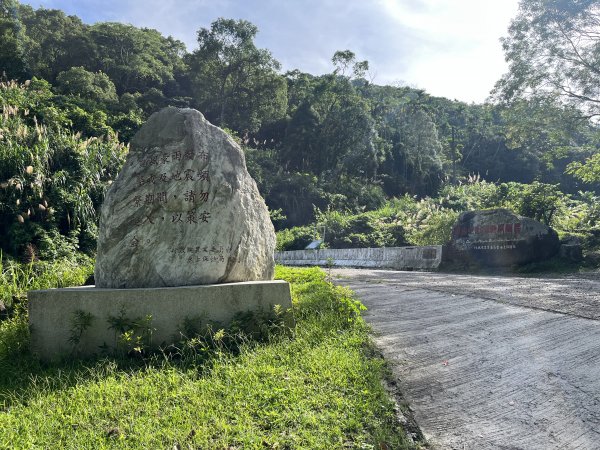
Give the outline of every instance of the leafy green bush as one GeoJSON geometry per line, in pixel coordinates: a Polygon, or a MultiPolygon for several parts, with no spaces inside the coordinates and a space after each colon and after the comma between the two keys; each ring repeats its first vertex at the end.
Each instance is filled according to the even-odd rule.
{"type": "Polygon", "coordinates": [[[315,239],[315,227],[304,226],[302,227],[295,227],[278,231],[276,234],[277,241],[276,246],[276,251],[302,250],[315,239]]]}
{"type": "Polygon", "coordinates": [[[450,241],[452,228],[459,215],[456,211],[444,209],[433,210],[419,225],[413,227],[407,231],[408,238],[411,243],[415,245],[442,245],[450,241]]]}
{"type": "Polygon", "coordinates": [[[504,200],[514,208],[519,214],[547,224],[552,226],[554,217],[564,212],[567,207],[569,196],[561,192],[557,184],[555,185],[541,183],[537,181],[531,184],[507,183],[508,191],[504,200]]]}
{"type": "MultiPolygon", "coordinates": [[[[95,240],[97,213],[107,187],[116,176],[124,161],[127,148],[117,140],[112,132],[107,132],[105,137],[92,137],[85,139],[66,125],[72,122],[68,117],[68,111],[59,109],[50,101],[52,95],[48,83],[37,80],[28,83],[0,82],[0,234],[9,238],[0,241],[0,249],[7,254],[27,260],[42,258],[50,259],[64,256],[78,250],[92,253],[95,249],[95,240]]],[[[85,129],[99,125],[104,131],[106,116],[101,110],[91,115],[80,109],[86,123],[78,125],[85,129]]]]}
{"type": "Polygon", "coordinates": [[[326,245],[331,248],[349,248],[395,246],[406,244],[403,228],[400,225],[396,215],[386,216],[379,211],[374,211],[357,214],[346,214],[333,210],[323,212],[317,211],[317,223],[320,230],[324,229],[326,245]]]}
{"type": "Polygon", "coordinates": [[[101,72],[92,73],[88,71],[83,67],[71,67],[69,70],[59,73],[56,80],[58,90],[65,94],[68,94],[101,102],[106,101],[117,101],[116,89],[114,84],[107,75],[101,72]]]}
{"type": "Polygon", "coordinates": [[[437,198],[441,206],[459,212],[471,210],[484,209],[498,207],[502,196],[502,188],[496,184],[480,180],[478,177],[471,176],[467,178],[465,183],[461,183],[457,185],[446,185],[442,187],[437,198]]]}

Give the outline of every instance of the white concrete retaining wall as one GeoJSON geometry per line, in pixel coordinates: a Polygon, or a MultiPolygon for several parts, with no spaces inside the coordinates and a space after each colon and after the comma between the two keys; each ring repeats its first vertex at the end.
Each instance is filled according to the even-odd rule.
{"type": "Polygon", "coordinates": [[[275,259],[278,264],[297,266],[306,266],[311,265],[326,266],[330,257],[334,266],[341,266],[375,268],[388,268],[400,270],[415,269],[434,269],[440,266],[442,254],[442,246],[423,246],[421,247],[397,247],[375,248],[335,249],[303,250],[275,252],[275,259]]]}

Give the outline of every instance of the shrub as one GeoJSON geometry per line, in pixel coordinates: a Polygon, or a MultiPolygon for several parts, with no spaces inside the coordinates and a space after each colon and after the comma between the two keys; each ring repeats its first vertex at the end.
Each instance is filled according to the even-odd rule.
{"type": "Polygon", "coordinates": [[[301,227],[295,227],[278,231],[276,234],[277,241],[276,248],[277,251],[300,250],[305,249],[307,245],[311,243],[315,238],[315,227],[303,226],[301,227]]]}
{"type": "Polygon", "coordinates": [[[84,128],[91,128],[108,137],[92,137],[85,139],[66,125],[71,123],[67,111],[56,107],[50,100],[52,95],[48,83],[36,80],[22,85],[12,82],[0,83],[0,105],[2,109],[0,116],[0,235],[9,237],[0,241],[0,248],[6,254],[21,258],[56,258],[79,249],[92,252],[96,246],[92,242],[95,238],[97,213],[107,187],[116,176],[124,161],[127,148],[114,137],[114,133],[106,133],[105,114],[101,112],[90,115],[81,109],[86,124],[79,124],[84,128]]]}

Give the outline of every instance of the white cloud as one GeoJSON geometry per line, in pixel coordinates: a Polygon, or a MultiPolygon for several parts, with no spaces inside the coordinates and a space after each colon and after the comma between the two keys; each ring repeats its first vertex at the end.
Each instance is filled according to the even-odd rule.
{"type": "MultiPolygon", "coordinates": [[[[414,42],[418,49],[404,75],[405,80],[425,89],[432,94],[467,101],[483,101],[495,83],[507,68],[499,39],[506,33],[510,20],[517,12],[518,0],[493,1],[487,0],[424,0],[411,2],[396,0],[379,0],[380,5],[399,25],[413,30],[421,39],[414,42]]],[[[391,75],[386,71],[386,77],[391,75]]]]}

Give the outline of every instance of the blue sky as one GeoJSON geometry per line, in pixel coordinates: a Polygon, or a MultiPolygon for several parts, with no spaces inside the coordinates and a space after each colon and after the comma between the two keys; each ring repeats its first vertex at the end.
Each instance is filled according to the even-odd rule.
{"type": "Polygon", "coordinates": [[[425,89],[431,94],[471,102],[482,102],[506,68],[499,38],[505,35],[511,18],[516,15],[518,0],[186,0],[20,0],[35,7],[55,8],[80,17],[87,23],[102,21],[119,21],[142,27],[151,27],[185,42],[190,51],[196,46],[196,31],[219,17],[249,20],[258,26],[257,46],[269,49],[285,70],[296,68],[316,75],[332,71],[330,59],[336,50],[351,49],[361,59],[369,60],[374,83],[407,85],[425,89]]]}

